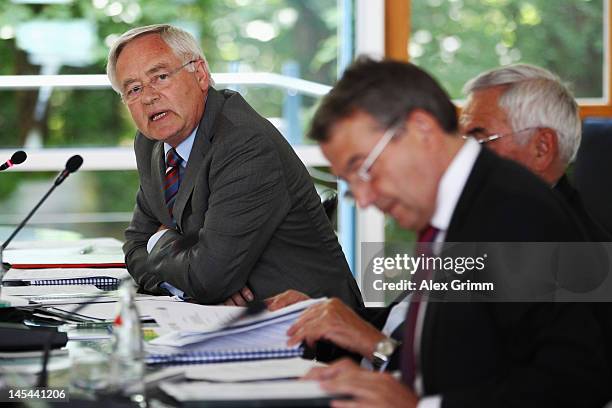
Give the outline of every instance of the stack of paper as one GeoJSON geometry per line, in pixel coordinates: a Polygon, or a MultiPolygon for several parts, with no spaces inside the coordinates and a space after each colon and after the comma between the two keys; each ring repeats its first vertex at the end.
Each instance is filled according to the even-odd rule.
{"type": "Polygon", "coordinates": [[[304,309],[325,299],[312,299],[272,312],[267,311],[255,316],[238,320],[231,324],[227,324],[243,313],[245,308],[195,305],[186,303],[166,304],[146,303],[147,311],[162,328],[172,328],[172,331],[153,340],[147,345],[148,363],[153,364],[215,362],[273,358],[284,358],[300,356],[303,351],[299,346],[287,347],[287,331],[304,309]]]}
{"type": "Polygon", "coordinates": [[[220,407],[225,406],[257,407],[268,406],[272,407],[303,406],[328,406],[333,396],[322,390],[317,382],[309,381],[290,380],[288,381],[275,381],[248,383],[224,383],[218,384],[203,382],[192,382],[178,383],[164,382],[159,386],[162,390],[180,402],[197,401],[200,406],[220,407]]]}

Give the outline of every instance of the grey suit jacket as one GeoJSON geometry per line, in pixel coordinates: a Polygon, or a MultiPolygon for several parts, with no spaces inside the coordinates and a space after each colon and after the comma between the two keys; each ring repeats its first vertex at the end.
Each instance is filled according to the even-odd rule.
{"type": "Polygon", "coordinates": [[[140,185],[132,221],[126,232],[124,250],[129,271],[144,292],[162,294],[159,283],[166,281],[201,303],[213,304],[222,301],[247,285],[260,300],[291,288],[313,296],[337,296],[352,307],[362,304],[361,295],[349,269],[334,232],[326,216],[307,170],[285,139],[270,123],[255,112],[237,92],[209,89],[206,105],[173,210],[177,228],[166,231],[149,255],[146,250],[147,241],[160,225],[173,225],[165,204],[162,182],[165,169],[163,143],[150,140],[138,133],[134,141],[140,185]]]}

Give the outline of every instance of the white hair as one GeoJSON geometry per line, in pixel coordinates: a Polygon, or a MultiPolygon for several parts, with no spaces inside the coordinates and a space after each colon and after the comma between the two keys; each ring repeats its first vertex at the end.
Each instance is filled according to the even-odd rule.
{"type": "MultiPolygon", "coordinates": [[[[188,32],[177,27],[166,24],[156,24],[147,26],[137,27],[126,32],[114,43],[109,52],[106,70],[109,79],[113,88],[116,92],[121,93],[120,85],[117,83],[116,72],[116,64],[120,54],[125,46],[136,38],[150,34],[159,34],[162,39],[172,50],[176,56],[187,61],[191,59],[203,60],[205,71],[209,78],[209,83],[214,86],[214,82],[210,74],[210,70],[205,56],[195,38],[188,32]]],[[[191,71],[195,70],[191,66],[186,68],[191,71]]]]}
{"type": "MultiPolygon", "coordinates": [[[[560,159],[566,163],[573,161],[581,141],[581,123],[578,106],[573,95],[567,86],[562,82],[558,76],[543,68],[525,64],[517,64],[491,70],[481,74],[467,82],[463,89],[464,95],[469,95],[476,91],[499,86],[506,87],[499,100],[499,106],[507,112],[510,123],[514,131],[534,127],[545,127],[554,130],[557,135],[560,159]]],[[[528,139],[520,139],[516,138],[517,142],[527,143],[528,139]]]]}

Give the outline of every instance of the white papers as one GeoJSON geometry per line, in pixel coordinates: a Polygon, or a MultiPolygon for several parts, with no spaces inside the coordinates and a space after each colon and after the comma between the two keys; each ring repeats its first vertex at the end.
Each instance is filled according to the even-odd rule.
{"type": "Polygon", "coordinates": [[[123,243],[115,238],[103,237],[101,238],[97,238],[74,240],[44,240],[18,241],[12,241],[5,251],[8,251],[18,249],[45,249],[68,248],[73,248],[77,247],[84,248],[90,246],[102,248],[117,248],[121,249],[123,243]]]}
{"type": "Polygon", "coordinates": [[[277,324],[265,326],[239,332],[224,332],[210,333],[201,337],[190,337],[185,340],[175,333],[168,335],[163,335],[151,341],[145,345],[146,350],[148,354],[200,353],[205,352],[244,351],[254,351],[267,349],[298,349],[299,345],[289,348],[286,345],[288,339],[286,332],[292,323],[292,320],[287,320],[282,324],[277,324]],[[181,344],[179,347],[175,344],[181,344]]]}
{"type": "Polygon", "coordinates": [[[100,250],[95,250],[89,253],[80,253],[88,248],[85,247],[77,246],[78,247],[54,249],[28,249],[8,250],[3,253],[4,261],[14,265],[75,265],[118,264],[124,264],[124,257],[123,253],[118,251],[104,252],[100,250]]]}
{"type": "Polygon", "coordinates": [[[2,294],[17,296],[42,296],[47,295],[51,292],[58,294],[69,295],[84,295],[104,292],[93,285],[55,285],[53,286],[6,286],[2,288],[2,294]]]}
{"type": "MultiPolygon", "coordinates": [[[[223,337],[224,343],[234,340],[235,334],[249,332],[248,336],[244,334],[238,337],[247,338],[252,349],[253,343],[262,344],[263,339],[274,344],[272,345],[285,347],[286,339],[286,330],[305,308],[325,300],[323,298],[306,300],[273,312],[266,311],[258,315],[239,320],[229,327],[224,327],[243,312],[245,308],[232,308],[213,306],[205,306],[192,304],[146,305],[146,312],[151,315],[162,328],[180,327],[182,330],[169,333],[154,340],[150,344],[174,347],[182,347],[207,341],[219,337],[223,337]],[[176,322],[168,323],[170,317],[174,318],[176,322]]],[[[267,347],[273,346],[267,343],[267,347]]],[[[230,347],[222,347],[226,349],[230,347]]]]}
{"type": "Polygon", "coordinates": [[[160,388],[169,395],[181,402],[188,401],[230,401],[283,400],[296,400],[326,398],[330,399],[331,395],[322,390],[316,381],[306,381],[292,380],[290,381],[277,381],[250,383],[210,383],[202,382],[172,383],[164,382],[160,384],[160,388]]]}
{"type": "Polygon", "coordinates": [[[93,303],[97,304],[102,303],[117,303],[118,297],[115,290],[115,292],[102,292],[107,294],[101,297],[97,293],[87,294],[53,294],[53,293],[45,295],[29,295],[23,296],[24,299],[28,299],[29,301],[43,305],[73,305],[85,303],[93,303]]]}
{"type": "MultiPolygon", "coordinates": [[[[118,309],[117,298],[111,298],[110,303],[106,297],[107,302],[101,303],[100,302],[87,305],[78,312],[78,316],[90,319],[107,321],[112,320],[116,317],[118,309]]],[[[150,318],[150,315],[147,314],[147,308],[143,307],[143,305],[151,302],[170,303],[182,303],[181,301],[177,301],[175,298],[167,296],[159,296],[137,295],[136,299],[136,305],[141,319],[150,318]]],[[[65,307],[67,306],[56,306],[50,310],[67,313],[71,313],[75,308],[75,306],[65,307]]]]}
{"type": "MultiPolygon", "coordinates": [[[[190,333],[208,333],[223,328],[229,323],[245,311],[247,307],[223,306],[208,306],[190,303],[175,303],[166,305],[152,304],[146,306],[148,314],[154,317],[158,324],[172,330],[179,330],[190,333]]],[[[312,305],[325,300],[321,298],[319,299],[311,299],[297,303],[273,312],[265,311],[257,315],[245,318],[234,323],[232,327],[258,323],[271,320],[278,317],[294,314],[303,310],[312,305]]]]}
{"type": "Polygon", "coordinates": [[[185,370],[184,375],[186,379],[193,380],[201,380],[219,382],[236,382],[289,379],[302,377],[312,368],[316,366],[326,366],[313,360],[308,360],[300,358],[289,358],[287,359],[277,359],[254,361],[209,364],[196,366],[188,366],[185,370]]]}
{"type": "Polygon", "coordinates": [[[160,327],[167,331],[178,331],[182,330],[192,332],[197,331],[208,332],[223,326],[223,322],[229,322],[234,318],[238,317],[246,308],[242,307],[228,306],[208,306],[184,302],[181,303],[175,302],[173,303],[153,303],[141,305],[142,312],[152,316],[160,327]]]}
{"type": "Polygon", "coordinates": [[[31,242],[19,242],[5,250],[3,254],[4,261],[14,265],[79,265],[118,264],[124,264],[124,255],[119,241],[107,238],[102,238],[98,239],[94,239],[75,241],[59,241],[51,242],[47,241],[39,242],[35,241],[31,242]]]}

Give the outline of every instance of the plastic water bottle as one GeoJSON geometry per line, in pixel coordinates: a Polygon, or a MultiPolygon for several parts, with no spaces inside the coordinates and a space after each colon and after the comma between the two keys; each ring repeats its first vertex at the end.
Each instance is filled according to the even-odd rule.
{"type": "Polygon", "coordinates": [[[146,406],[146,401],[144,395],[144,350],[140,320],[135,303],[135,292],[134,283],[130,280],[124,280],[119,289],[120,300],[118,312],[113,325],[112,352],[110,359],[110,386],[111,392],[127,396],[133,401],[142,406],[146,406]]]}

